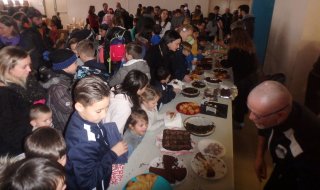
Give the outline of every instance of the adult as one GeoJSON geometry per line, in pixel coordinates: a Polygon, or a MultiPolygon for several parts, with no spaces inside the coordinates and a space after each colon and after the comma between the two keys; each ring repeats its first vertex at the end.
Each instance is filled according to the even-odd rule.
{"type": "Polygon", "coordinates": [[[109,8],[108,11],[108,13],[104,15],[103,19],[101,24],[105,24],[109,26],[110,28],[112,25],[112,19],[114,15],[114,10],[111,8],[109,8]]]}
{"type": "Polygon", "coordinates": [[[179,48],[181,41],[181,37],[177,31],[173,30],[168,30],[164,35],[161,41],[158,45],[150,47],[147,52],[144,59],[146,60],[148,64],[150,69],[151,79],[150,83],[155,85],[156,76],[156,72],[159,67],[162,66],[169,68],[171,64],[174,64],[174,52],[179,48]]]}
{"type": "Polygon", "coordinates": [[[183,13],[180,9],[176,9],[173,13],[173,16],[171,20],[171,29],[174,30],[178,28],[182,25],[183,22],[185,17],[183,13]]]}
{"type": "Polygon", "coordinates": [[[99,24],[101,24],[105,15],[108,13],[108,4],[107,3],[103,3],[102,7],[103,5],[103,10],[99,11],[98,14],[99,20],[99,24]]]}
{"type": "Polygon", "coordinates": [[[25,22],[26,17],[22,16],[20,17],[22,24],[20,32],[21,39],[20,40],[20,45],[24,50],[29,51],[30,51],[30,55],[32,60],[32,68],[34,71],[38,71],[38,70],[41,66],[45,65],[45,63],[42,57],[43,53],[48,50],[52,50],[53,44],[48,33],[45,33],[45,31],[42,27],[42,16],[41,12],[36,9],[32,7],[29,7],[27,12],[26,15],[30,21],[31,27],[25,22]]]}
{"type": "Polygon", "coordinates": [[[286,88],[282,84],[275,81],[265,81],[253,89],[248,96],[248,107],[251,112],[249,117],[255,124],[258,129],[258,145],[257,154],[255,162],[255,168],[256,174],[259,180],[265,179],[267,173],[264,158],[267,147],[268,148],[274,163],[273,171],[269,179],[264,188],[266,190],[278,190],[282,189],[299,190],[303,190],[308,189],[313,190],[320,189],[320,148],[320,120],[310,111],[296,102],[292,100],[292,96],[286,88]]]}
{"type": "Polygon", "coordinates": [[[124,26],[127,30],[132,28],[133,26],[133,18],[129,15],[128,11],[123,8],[122,7],[120,3],[121,2],[117,2],[116,7],[116,9],[114,13],[115,16],[121,16],[124,22],[124,26]]]}
{"type": "Polygon", "coordinates": [[[196,5],[195,8],[194,12],[192,12],[191,17],[192,22],[199,22],[203,20],[203,15],[201,10],[201,6],[200,5],[196,5]]]}
{"type": "Polygon", "coordinates": [[[254,34],[255,17],[253,15],[249,14],[250,8],[248,5],[243,4],[238,7],[239,15],[239,16],[241,20],[245,26],[245,29],[248,33],[253,40],[254,34]]]}
{"type": "Polygon", "coordinates": [[[160,20],[159,20],[155,23],[160,25],[162,29],[160,35],[161,39],[162,38],[166,31],[170,30],[171,26],[171,22],[169,21],[168,10],[166,9],[162,9],[160,13],[160,20]]]}
{"type": "Polygon", "coordinates": [[[31,59],[27,52],[17,47],[7,46],[0,51],[0,98],[0,131],[1,129],[0,138],[0,155],[3,156],[7,154],[14,156],[23,152],[23,139],[30,133],[32,128],[29,125],[29,112],[31,104],[30,101],[36,101],[31,98],[26,89],[28,76],[31,70],[31,59]]]}
{"type": "Polygon", "coordinates": [[[159,7],[158,5],[154,7],[154,19],[155,21],[160,20],[161,9],[160,6],[159,7]]]}
{"type": "Polygon", "coordinates": [[[216,35],[218,30],[217,21],[221,20],[221,15],[219,14],[220,8],[219,6],[215,6],[214,9],[213,13],[209,13],[208,17],[208,21],[209,21],[207,24],[206,29],[208,33],[208,40],[212,42],[214,39],[216,35]]]}
{"type": "Polygon", "coordinates": [[[142,16],[142,4],[138,4],[138,8],[137,9],[135,17],[136,15],[136,18],[140,18],[138,17],[142,16]]]}
{"type": "Polygon", "coordinates": [[[20,36],[19,31],[17,24],[13,18],[9,16],[5,16],[5,15],[0,17],[0,48],[11,45],[15,46],[19,44],[20,40],[20,36]]]}
{"type": "Polygon", "coordinates": [[[319,115],[320,113],[320,55],[317,60],[314,64],[312,69],[309,73],[307,86],[305,98],[305,105],[312,111],[317,115],[319,115]]]}
{"type": "Polygon", "coordinates": [[[86,19],[86,22],[95,33],[98,34],[99,30],[99,18],[95,13],[95,6],[89,6],[88,15],[86,19]]]}
{"type": "Polygon", "coordinates": [[[233,72],[233,76],[234,82],[238,89],[238,95],[234,101],[234,116],[233,114],[234,124],[233,122],[235,128],[239,128],[244,126],[244,116],[248,111],[246,104],[247,97],[251,89],[256,85],[258,78],[257,70],[258,66],[256,53],[255,48],[253,42],[250,37],[247,33],[243,28],[235,28],[231,33],[230,44],[229,42],[228,58],[220,62],[222,66],[227,68],[232,67],[233,72]]]}
{"type": "Polygon", "coordinates": [[[223,30],[226,35],[231,33],[230,25],[232,24],[233,16],[234,15],[230,13],[230,8],[226,8],[225,11],[225,12],[222,16],[223,26],[224,24],[224,30],[223,30]]]}

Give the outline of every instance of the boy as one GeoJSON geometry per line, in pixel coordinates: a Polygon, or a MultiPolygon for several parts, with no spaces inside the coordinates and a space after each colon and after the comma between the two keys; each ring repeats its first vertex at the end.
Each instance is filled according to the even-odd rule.
{"type": "Polygon", "coordinates": [[[61,133],[56,130],[57,129],[51,128],[40,128],[38,129],[37,129],[30,135],[27,138],[24,145],[25,157],[28,158],[41,157],[49,159],[53,161],[57,161],[59,163],[63,166],[65,166],[66,162],[66,146],[65,141],[61,133]]]}
{"type": "Polygon", "coordinates": [[[120,68],[112,77],[109,82],[109,85],[112,87],[122,83],[127,74],[132,70],[138,70],[144,73],[148,76],[149,80],[151,78],[150,74],[150,70],[148,65],[145,60],[142,59],[143,50],[142,46],[136,43],[132,42],[126,45],[126,56],[127,62],[122,65],[124,66],[120,68]]]}
{"type": "Polygon", "coordinates": [[[161,39],[160,34],[162,29],[161,25],[157,24],[155,24],[153,28],[153,30],[151,40],[151,45],[157,45],[159,44],[161,39]]]}
{"type": "Polygon", "coordinates": [[[66,125],[70,116],[73,111],[73,105],[71,93],[71,86],[73,85],[74,75],[76,72],[78,66],[76,62],[77,57],[71,50],[65,49],[59,49],[49,54],[49,58],[52,63],[52,69],[54,73],[54,77],[53,77],[47,82],[42,86],[46,86],[48,89],[48,95],[47,104],[52,111],[53,117],[53,122],[54,128],[58,129],[63,133],[66,125]]]}
{"type": "Polygon", "coordinates": [[[181,45],[183,49],[182,48],[182,53],[185,57],[185,64],[187,68],[187,71],[190,73],[192,71],[192,67],[193,55],[191,53],[192,45],[187,42],[182,42],[181,45]]]}
{"type": "Polygon", "coordinates": [[[127,160],[127,154],[125,154],[128,149],[127,144],[121,140],[121,136],[115,123],[110,123],[102,124],[101,122],[103,118],[105,118],[109,103],[109,89],[99,77],[93,76],[89,76],[80,80],[74,89],[75,111],[72,116],[68,125],[65,136],[67,147],[67,163],[66,167],[67,175],[68,189],[106,189],[108,188],[112,170],[112,163],[125,163],[127,160]]]}
{"type": "Polygon", "coordinates": [[[161,92],[161,97],[158,102],[158,109],[160,109],[161,108],[163,104],[169,103],[171,100],[175,98],[176,94],[180,92],[180,89],[175,88],[174,89],[172,85],[168,85],[168,83],[170,79],[171,76],[169,72],[165,67],[161,66],[157,69],[156,73],[156,77],[157,81],[155,83],[155,88],[161,92]]]}
{"type": "Polygon", "coordinates": [[[25,190],[37,189],[56,190],[66,190],[65,179],[65,174],[64,167],[56,162],[45,158],[33,158],[31,159],[25,159],[6,166],[4,170],[1,174],[0,189],[25,190]]]}
{"type": "Polygon", "coordinates": [[[52,127],[52,112],[50,108],[47,105],[43,104],[35,104],[31,106],[29,115],[30,119],[30,124],[33,128],[33,130],[34,130],[40,127],[52,127]]]}
{"type": "Polygon", "coordinates": [[[80,41],[77,45],[76,49],[80,58],[83,63],[84,61],[84,65],[79,67],[76,74],[76,79],[80,79],[93,74],[100,77],[102,79],[106,81],[109,77],[109,74],[107,73],[107,69],[105,65],[97,62],[97,60],[95,56],[95,48],[93,42],[87,39],[80,41]]]}

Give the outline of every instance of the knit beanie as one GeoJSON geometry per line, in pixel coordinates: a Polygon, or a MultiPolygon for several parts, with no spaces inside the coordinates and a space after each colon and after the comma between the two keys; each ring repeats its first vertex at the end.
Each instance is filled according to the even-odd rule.
{"type": "Polygon", "coordinates": [[[66,49],[59,49],[49,54],[49,58],[51,61],[53,66],[52,67],[53,70],[62,70],[68,67],[72,64],[77,60],[77,56],[70,50],[66,49]]]}

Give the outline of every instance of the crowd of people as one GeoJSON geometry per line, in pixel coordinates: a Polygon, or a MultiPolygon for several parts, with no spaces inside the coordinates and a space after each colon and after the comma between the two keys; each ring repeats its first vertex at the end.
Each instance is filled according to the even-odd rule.
{"type": "Polygon", "coordinates": [[[99,189],[107,189],[110,184],[114,184],[116,172],[122,169],[148,130],[154,130],[163,125],[164,115],[157,113],[162,106],[174,99],[181,89],[173,87],[169,82],[174,79],[190,83],[192,79],[190,74],[196,64],[208,54],[222,52],[218,50],[208,51],[208,46],[215,44],[226,48],[226,58],[219,60],[220,67],[232,68],[234,82],[240,92],[234,102],[233,123],[235,128],[244,128],[244,116],[250,111],[249,117],[259,129],[259,145],[256,166],[257,175],[261,179],[267,177],[263,160],[267,139],[273,140],[270,149],[276,165],[275,171],[265,189],[278,189],[288,187],[295,189],[317,189],[319,176],[319,145],[320,126],[319,120],[292,100],[291,95],[281,83],[267,81],[257,86],[259,79],[259,66],[253,41],[254,29],[254,20],[248,5],[241,5],[232,15],[229,8],[220,16],[220,8],[215,6],[214,11],[205,18],[198,4],[192,13],[186,3],[174,11],[155,6],[143,7],[140,3],[134,16],[129,14],[118,1],[115,10],[104,3],[101,10],[96,15],[94,6],[89,7],[85,29],[75,29],[67,37],[56,32],[63,27],[59,15],[55,15],[49,23],[43,22],[41,13],[33,7],[13,7],[0,17],[0,157],[0,189],[99,189]],[[281,147],[283,151],[279,155],[277,143],[284,143],[281,147]]]}

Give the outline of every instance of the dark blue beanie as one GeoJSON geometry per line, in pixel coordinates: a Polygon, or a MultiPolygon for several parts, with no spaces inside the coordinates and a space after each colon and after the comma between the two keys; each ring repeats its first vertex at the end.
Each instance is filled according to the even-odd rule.
{"type": "Polygon", "coordinates": [[[55,51],[51,53],[50,52],[49,58],[51,61],[53,66],[52,67],[53,70],[62,70],[68,67],[72,64],[77,60],[77,56],[70,50],[66,49],[59,49],[55,51]]]}

